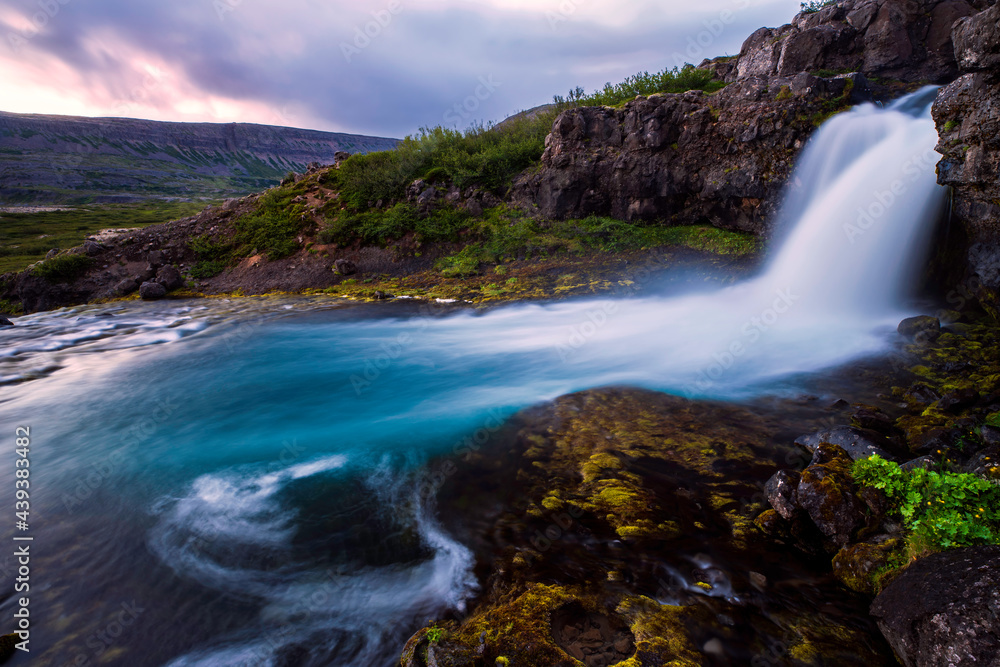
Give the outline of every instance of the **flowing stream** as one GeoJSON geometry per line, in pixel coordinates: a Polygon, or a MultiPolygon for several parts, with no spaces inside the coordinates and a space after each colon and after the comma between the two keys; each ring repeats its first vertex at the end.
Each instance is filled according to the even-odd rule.
{"type": "MultiPolygon", "coordinates": [[[[928,113],[931,94],[924,90],[884,110],[868,105],[837,116],[817,132],[801,158],[778,227],[778,245],[760,276],[726,289],[626,299],[596,299],[508,306],[475,313],[461,307],[429,312],[411,304],[356,306],[328,299],[288,298],[116,304],[23,316],[0,334],[0,419],[13,449],[14,426],[32,427],[32,653],[11,664],[213,665],[393,665],[407,636],[430,619],[461,608],[477,589],[471,551],[440,527],[437,509],[416,492],[427,460],[448,453],[465,434],[498,423],[517,409],[573,391],[604,385],[636,385],[690,396],[737,400],[796,390],[798,378],[883,350],[901,316],[944,196],[934,179],[936,131],[928,113]]],[[[14,456],[0,460],[3,507],[13,506],[14,456]]],[[[0,602],[0,617],[9,618],[17,602],[9,588],[0,602]]],[[[0,575],[11,582],[15,559],[0,554],[0,575]]],[[[5,520],[3,529],[8,545],[14,529],[5,520]]]]}

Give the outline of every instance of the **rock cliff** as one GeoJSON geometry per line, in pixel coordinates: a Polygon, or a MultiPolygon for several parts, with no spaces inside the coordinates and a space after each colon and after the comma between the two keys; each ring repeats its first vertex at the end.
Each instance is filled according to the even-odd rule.
{"type": "Polygon", "coordinates": [[[654,220],[684,224],[707,223],[766,234],[799,148],[823,120],[855,103],[872,98],[888,98],[930,82],[947,83],[959,75],[950,31],[955,22],[988,7],[989,2],[957,0],[846,0],[813,13],[800,13],[792,23],[778,28],[762,28],[748,38],[736,58],[702,62],[731,84],[713,95],[697,93],[655,95],[625,104],[622,108],[580,108],[568,110],[556,120],[539,170],[523,177],[514,187],[514,200],[544,217],[560,219],[599,214],[634,220],[654,220]]]}
{"type": "MultiPolygon", "coordinates": [[[[974,297],[996,317],[1000,318],[1000,4],[985,11],[957,22],[953,34],[957,59],[964,74],[940,91],[933,110],[940,138],[937,150],[944,156],[938,166],[939,182],[952,187],[954,192],[951,229],[957,254],[952,262],[963,283],[963,292],[974,297]]],[[[954,298],[965,298],[962,293],[954,298]]]]}

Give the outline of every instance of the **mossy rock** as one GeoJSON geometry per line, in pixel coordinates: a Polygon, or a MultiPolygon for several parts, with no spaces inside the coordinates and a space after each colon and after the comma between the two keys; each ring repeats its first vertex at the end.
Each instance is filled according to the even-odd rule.
{"type": "Polygon", "coordinates": [[[834,574],[845,586],[859,593],[874,596],[880,592],[884,584],[883,577],[906,561],[906,540],[900,537],[886,537],[846,546],[834,557],[832,564],[834,574]]]}

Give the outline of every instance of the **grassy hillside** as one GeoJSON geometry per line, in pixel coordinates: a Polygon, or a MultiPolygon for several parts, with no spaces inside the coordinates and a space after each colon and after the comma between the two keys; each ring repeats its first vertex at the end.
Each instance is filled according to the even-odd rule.
{"type": "Polygon", "coordinates": [[[203,209],[205,203],[175,202],[152,202],[140,204],[112,204],[65,207],[66,210],[22,213],[12,213],[0,212],[0,274],[12,271],[18,271],[39,260],[52,248],[66,249],[80,245],[90,235],[108,228],[134,228],[143,227],[189,216],[203,209]]]}

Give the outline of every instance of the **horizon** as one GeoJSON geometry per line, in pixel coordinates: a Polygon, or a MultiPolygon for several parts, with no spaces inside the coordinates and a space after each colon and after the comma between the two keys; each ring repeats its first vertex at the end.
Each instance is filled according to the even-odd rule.
{"type": "Polygon", "coordinates": [[[710,0],[694,10],[675,0],[666,5],[645,1],[620,5],[589,0],[478,0],[470,3],[457,0],[375,0],[319,8],[304,0],[286,6],[237,0],[192,0],[137,9],[121,0],[84,5],[67,0],[16,0],[0,10],[0,110],[12,113],[195,123],[243,123],[382,137],[400,138],[437,125],[463,130],[477,123],[490,123],[552,101],[552,97],[581,85],[588,92],[641,71],[651,72],[739,52],[741,44],[757,27],[787,24],[797,12],[799,3],[788,0],[710,0]]]}

